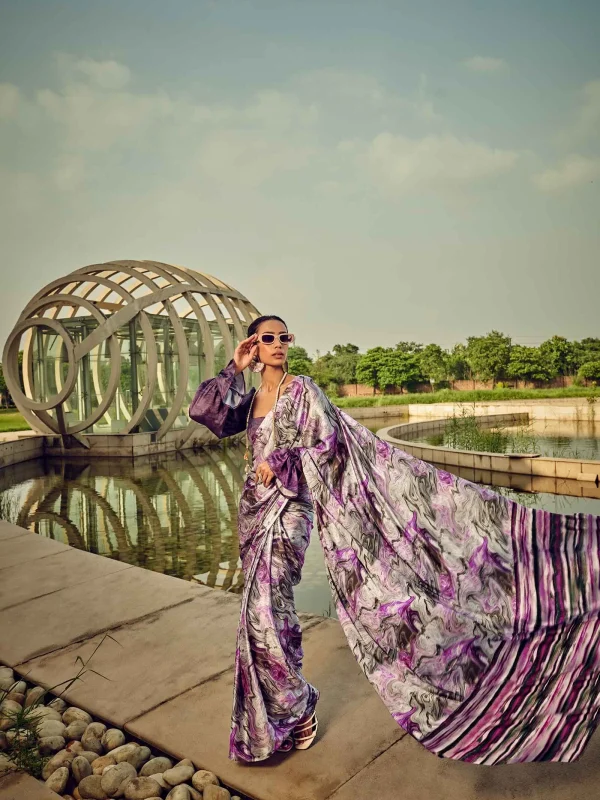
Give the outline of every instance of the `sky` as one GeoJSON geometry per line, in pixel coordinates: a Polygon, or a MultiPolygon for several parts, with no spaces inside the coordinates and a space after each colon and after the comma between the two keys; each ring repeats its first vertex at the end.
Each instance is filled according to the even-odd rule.
{"type": "Polygon", "coordinates": [[[451,345],[497,328],[522,344],[538,344],[555,333],[574,339],[600,335],[598,310],[600,262],[600,4],[595,0],[419,0],[137,0],[0,0],[0,348],[28,300],[46,284],[78,267],[116,259],[148,259],[183,265],[212,274],[241,291],[261,312],[281,315],[311,356],[347,341],[365,349],[406,340],[451,345]]]}

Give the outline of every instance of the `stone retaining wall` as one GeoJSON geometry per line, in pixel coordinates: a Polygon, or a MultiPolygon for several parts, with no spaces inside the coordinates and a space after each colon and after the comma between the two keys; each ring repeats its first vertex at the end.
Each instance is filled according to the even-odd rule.
{"type": "MultiPolygon", "coordinates": [[[[542,456],[535,454],[503,454],[449,449],[412,441],[407,437],[442,431],[447,423],[446,418],[424,423],[411,423],[386,427],[378,431],[377,436],[402,450],[424,461],[450,468],[451,472],[461,467],[463,477],[480,482],[491,483],[490,473],[507,473],[515,475],[574,481],[576,487],[580,484],[589,485],[585,490],[573,491],[573,486],[567,487],[571,490],[559,492],[584,496],[600,496],[600,461],[559,458],[542,456]],[[473,470],[473,476],[464,473],[464,470],[473,470]],[[587,488],[592,488],[592,493],[588,492],[587,488]]],[[[491,424],[502,422],[520,422],[529,418],[526,412],[495,415],[481,415],[483,420],[491,424]]]]}

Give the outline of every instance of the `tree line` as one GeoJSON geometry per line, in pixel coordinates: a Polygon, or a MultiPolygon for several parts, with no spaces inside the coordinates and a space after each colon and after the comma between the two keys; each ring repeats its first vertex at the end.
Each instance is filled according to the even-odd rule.
{"type": "Polygon", "coordinates": [[[430,383],[433,389],[445,388],[460,380],[474,380],[491,382],[494,387],[505,381],[524,381],[542,384],[556,378],[572,376],[579,385],[588,380],[600,382],[600,339],[592,337],[573,342],[557,334],[536,347],[514,344],[506,334],[494,330],[483,336],[468,337],[466,344],[460,343],[448,350],[434,343],[425,345],[414,342],[401,341],[394,347],[374,347],[361,354],[355,344],[335,345],[331,351],[312,359],[303,347],[290,347],[288,355],[289,369],[292,374],[308,374],[319,385],[334,394],[343,384],[364,384],[381,391],[392,388],[413,391],[424,383],[430,383]]]}

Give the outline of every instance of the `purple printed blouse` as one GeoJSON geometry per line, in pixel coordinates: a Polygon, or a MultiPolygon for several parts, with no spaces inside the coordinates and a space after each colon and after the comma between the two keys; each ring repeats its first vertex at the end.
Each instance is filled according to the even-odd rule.
{"type": "MultiPolygon", "coordinates": [[[[189,415],[192,420],[204,425],[220,439],[240,433],[246,429],[249,409],[256,390],[252,387],[246,392],[244,376],[242,372],[237,374],[233,358],[218,375],[201,383],[196,392],[189,409],[189,415]]],[[[302,466],[298,451],[293,448],[278,448],[265,459],[277,478],[291,496],[297,496],[299,492],[299,485],[302,479],[302,466]]],[[[248,425],[248,434],[252,442],[264,417],[250,418],[248,425]]]]}

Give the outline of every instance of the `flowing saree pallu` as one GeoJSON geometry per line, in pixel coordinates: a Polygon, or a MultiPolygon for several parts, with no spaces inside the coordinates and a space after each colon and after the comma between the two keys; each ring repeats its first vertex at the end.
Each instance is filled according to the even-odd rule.
{"type": "MultiPolygon", "coordinates": [[[[298,376],[260,426],[258,438],[264,440],[254,461],[267,460],[277,477],[275,488],[256,487],[251,473],[240,508],[240,531],[246,546],[276,538],[277,520],[305,485],[312,507],[340,623],[358,663],[398,724],[436,755],[482,764],[576,760],[596,728],[600,707],[600,657],[598,650],[600,627],[600,517],[581,514],[564,516],[522,506],[490,490],[437,469],[385,443],[333,405],[310,378],[298,376]]],[[[249,575],[248,595],[271,576],[249,575]]]]}

